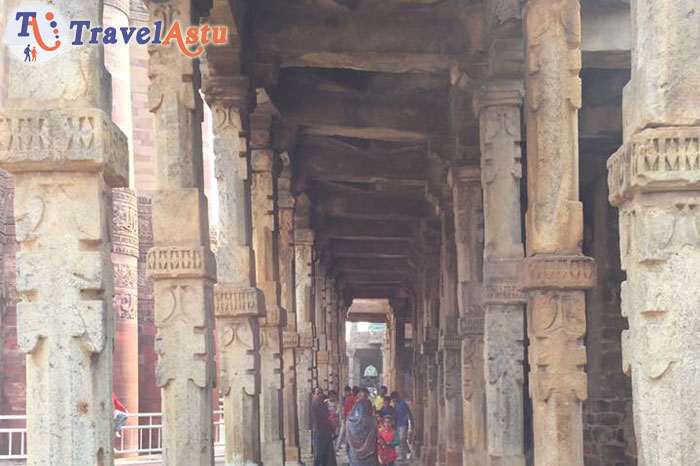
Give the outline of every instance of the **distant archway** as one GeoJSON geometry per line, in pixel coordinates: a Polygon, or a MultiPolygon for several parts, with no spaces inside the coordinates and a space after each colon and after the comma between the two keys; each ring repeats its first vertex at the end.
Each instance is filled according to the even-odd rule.
{"type": "Polygon", "coordinates": [[[363,377],[367,378],[374,377],[378,377],[379,375],[378,369],[373,365],[368,365],[364,370],[363,377]]]}

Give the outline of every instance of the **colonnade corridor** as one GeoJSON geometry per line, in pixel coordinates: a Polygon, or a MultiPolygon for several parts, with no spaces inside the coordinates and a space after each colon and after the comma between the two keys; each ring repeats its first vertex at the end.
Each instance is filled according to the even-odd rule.
{"type": "MultiPolygon", "coordinates": [[[[106,466],[152,462],[173,466],[310,466],[331,447],[326,406],[313,391],[344,393],[344,387],[389,388],[400,438],[410,438],[411,466],[694,466],[700,463],[700,313],[700,100],[700,0],[53,0],[45,2],[0,1],[0,185],[0,466],[106,466]]],[[[341,416],[356,423],[354,452],[372,466],[383,445],[360,400],[341,416]]]]}

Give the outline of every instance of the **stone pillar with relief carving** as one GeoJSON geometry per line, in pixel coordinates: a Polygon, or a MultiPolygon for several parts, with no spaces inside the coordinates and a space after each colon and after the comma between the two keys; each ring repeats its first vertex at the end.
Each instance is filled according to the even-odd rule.
{"type": "Polygon", "coordinates": [[[697,272],[700,267],[700,163],[700,107],[697,102],[700,25],[696,17],[700,7],[700,0],[689,0],[681,2],[638,0],[632,3],[632,61],[631,80],[624,90],[623,101],[624,132],[623,145],[608,161],[610,202],[619,209],[620,252],[622,269],[627,273],[621,289],[622,315],[628,319],[629,329],[622,332],[623,369],[631,378],[634,403],[634,423],[639,463],[649,466],[693,464],[700,458],[700,441],[696,434],[700,428],[700,408],[697,403],[700,392],[700,374],[697,370],[697,356],[700,351],[700,316],[697,312],[700,294],[697,272]]]}
{"type": "Polygon", "coordinates": [[[260,448],[260,360],[259,356],[260,342],[258,320],[264,313],[264,296],[255,286],[253,255],[251,240],[250,175],[248,144],[248,114],[252,99],[248,80],[243,77],[208,77],[205,83],[205,95],[212,112],[213,128],[213,144],[219,204],[218,244],[216,255],[218,280],[215,289],[215,308],[220,356],[220,393],[223,397],[225,432],[225,460],[227,464],[257,465],[261,463],[260,448]]]}
{"type": "Polygon", "coordinates": [[[297,330],[295,283],[294,216],[295,199],[291,192],[291,183],[292,179],[291,162],[288,153],[283,153],[280,158],[282,165],[278,183],[279,229],[279,275],[281,287],[281,307],[287,311],[286,323],[283,333],[283,393],[285,456],[285,465],[300,465],[300,454],[298,436],[296,353],[299,342],[299,334],[297,330]]]}
{"type": "Polygon", "coordinates": [[[520,275],[521,288],[528,293],[528,323],[530,375],[529,382],[533,408],[534,442],[534,460],[536,465],[583,465],[583,449],[582,404],[587,395],[586,352],[583,339],[585,334],[585,291],[595,283],[595,262],[581,253],[583,226],[582,204],[579,200],[578,157],[578,110],[581,105],[580,5],[578,0],[529,0],[524,9],[526,52],[526,106],[528,187],[528,209],[526,217],[527,257],[522,264],[520,275]]]}
{"type": "Polygon", "coordinates": [[[486,464],[486,399],[484,373],[484,312],[482,302],[482,290],[483,216],[480,171],[477,166],[457,165],[451,168],[448,179],[453,191],[454,221],[457,265],[457,298],[459,313],[459,343],[461,347],[461,391],[463,411],[463,435],[464,439],[463,458],[464,464],[486,464]]]}
{"type": "Polygon", "coordinates": [[[317,385],[325,391],[329,389],[329,370],[328,366],[330,358],[328,350],[327,331],[326,321],[328,316],[326,306],[326,270],[323,264],[317,260],[315,266],[314,282],[315,288],[315,304],[314,308],[315,314],[316,342],[316,351],[315,355],[317,375],[317,385]]]}
{"type": "MultiPolygon", "coordinates": [[[[8,96],[0,113],[0,167],[11,173],[15,182],[14,203],[15,227],[19,250],[16,256],[17,321],[17,348],[26,355],[26,402],[28,449],[27,464],[33,466],[85,466],[113,464],[112,395],[112,356],[114,329],[113,296],[113,267],[110,259],[111,247],[109,235],[111,188],[128,186],[128,154],[126,138],[111,119],[110,78],[104,67],[103,46],[71,47],[64,44],[63,49],[53,60],[50,80],[43,72],[28,72],[27,65],[11,57],[8,61],[8,96]]],[[[102,22],[102,0],[88,0],[78,3],[60,0],[51,4],[59,11],[69,11],[77,17],[98,24],[102,22]]]]}
{"type": "Polygon", "coordinates": [[[426,240],[424,256],[424,270],[422,276],[422,280],[424,316],[422,323],[422,335],[420,352],[425,370],[424,409],[424,445],[421,452],[421,465],[430,466],[437,464],[439,405],[439,394],[437,388],[437,380],[438,374],[436,360],[436,353],[438,342],[439,285],[438,281],[439,271],[439,232],[433,232],[432,241],[426,240]]]}
{"type": "Polygon", "coordinates": [[[261,397],[260,407],[261,417],[261,454],[263,464],[284,464],[282,385],[282,330],[286,321],[286,312],[281,306],[279,274],[278,221],[277,189],[276,185],[277,169],[277,156],[270,144],[270,127],[274,110],[264,92],[258,93],[258,106],[252,116],[251,162],[252,170],[252,193],[253,245],[255,260],[256,284],[263,292],[265,300],[265,317],[260,319],[261,397]]]}
{"type": "Polygon", "coordinates": [[[441,216],[441,230],[442,234],[440,254],[440,327],[439,350],[442,357],[442,367],[443,375],[441,396],[444,400],[444,408],[441,412],[440,425],[444,432],[440,439],[444,441],[444,456],[439,455],[438,463],[448,466],[462,465],[463,449],[464,443],[463,424],[462,375],[461,347],[459,335],[459,310],[456,292],[458,260],[457,256],[456,241],[461,240],[455,236],[455,220],[453,214],[452,195],[446,195],[441,216]]]}
{"type": "Polygon", "coordinates": [[[311,420],[311,392],[314,386],[312,374],[313,359],[314,335],[313,262],[313,249],[314,237],[313,232],[310,228],[310,203],[307,195],[300,195],[296,201],[294,216],[295,292],[297,329],[299,336],[299,345],[296,351],[297,400],[298,426],[298,435],[301,461],[305,464],[313,463],[311,420]]]}
{"type": "MultiPolygon", "coordinates": [[[[216,263],[209,244],[209,228],[206,197],[203,192],[203,176],[201,126],[203,107],[199,92],[200,76],[198,62],[187,57],[174,44],[169,47],[150,45],[149,73],[150,77],[149,104],[155,119],[155,134],[158,161],[157,190],[152,199],[154,245],[147,257],[148,276],[153,280],[155,305],[156,348],[159,358],[156,369],[156,384],[161,388],[164,429],[163,436],[163,462],[168,465],[209,466],[213,460],[212,415],[212,390],[214,386],[214,282],[216,278],[216,263]]],[[[150,21],[164,21],[163,28],[168,29],[177,20],[184,28],[193,23],[194,11],[189,0],[172,0],[149,3],[150,21]]]]}
{"type": "Polygon", "coordinates": [[[520,115],[523,93],[522,83],[517,81],[484,83],[478,90],[475,100],[475,112],[479,118],[481,153],[481,183],[484,201],[484,286],[485,326],[484,343],[487,415],[486,431],[488,454],[488,464],[502,466],[524,466],[523,395],[524,371],[525,295],[517,288],[517,269],[524,256],[521,229],[520,182],[522,177],[520,115]]]}
{"type": "MultiPolygon", "coordinates": [[[[114,298],[113,303],[115,315],[115,344],[113,358],[113,390],[123,405],[131,412],[135,413],[139,412],[139,367],[138,314],[138,276],[139,234],[137,198],[135,191],[127,188],[113,188],[112,193],[112,211],[111,234],[113,247],[111,257],[114,269],[114,298]]],[[[124,435],[122,449],[129,450],[138,447],[138,438],[134,435],[124,435]]],[[[126,425],[138,425],[138,419],[131,418],[126,425]]]]}

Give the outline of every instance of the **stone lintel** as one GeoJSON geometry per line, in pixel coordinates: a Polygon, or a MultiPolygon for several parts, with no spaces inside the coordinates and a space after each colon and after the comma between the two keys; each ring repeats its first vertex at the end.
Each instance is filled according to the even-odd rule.
{"type": "Polygon", "coordinates": [[[522,260],[519,274],[520,282],[521,291],[542,290],[581,290],[593,288],[596,282],[596,266],[593,259],[582,255],[578,256],[538,255],[522,260]]]}
{"type": "Polygon", "coordinates": [[[202,90],[207,101],[210,105],[215,102],[236,107],[242,110],[248,110],[254,107],[255,99],[255,94],[252,89],[249,78],[242,76],[210,76],[203,80],[203,86],[202,90]]]}
{"type": "Polygon", "coordinates": [[[261,327],[282,327],[286,325],[286,310],[278,306],[268,307],[265,311],[265,316],[261,319],[260,324],[261,327]]]}
{"type": "Polygon", "coordinates": [[[106,183],[111,187],[128,186],[128,159],[127,138],[113,122],[108,114],[98,108],[13,109],[7,108],[0,111],[0,167],[12,173],[50,171],[71,172],[103,172],[106,183]]]}
{"type": "Polygon", "coordinates": [[[631,198],[635,192],[685,191],[691,190],[700,191],[700,127],[672,127],[670,128],[649,128],[631,137],[607,162],[608,171],[609,197],[611,204],[618,206],[627,198],[631,198]]]}
{"type": "Polygon", "coordinates": [[[295,348],[299,346],[300,340],[300,334],[296,332],[284,331],[283,334],[283,348],[295,348]]]}
{"type": "Polygon", "coordinates": [[[468,316],[460,316],[459,321],[459,333],[460,337],[467,338],[473,336],[482,336],[484,333],[484,317],[468,316]]]}
{"type": "Polygon", "coordinates": [[[150,250],[147,257],[147,274],[149,278],[154,279],[177,278],[204,278],[214,281],[216,278],[216,264],[215,257],[211,251],[207,248],[201,247],[194,247],[166,246],[164,247],[155,247],[150,250]]]}
{"type": "Polygon", "coordinates": [[[520,289],[518,282],[518,271],[523,259],[513,259],[493,260],[493,259],[484,263],[484,304],[518,304],[527,302],[527,296],[520,289]]]}
{"type": "Polygon", "coordinates": [[[516,80],[504,80],[500,81],[491,81],[480,84],[473,98],[473,111],[477,116],[484,108],[501,106],[510,107],[518,107],[522,104],[524,96],[524,86],[522,81],[516,80]]]}
{"type": "Polygon", "coordinates": [[[265,314],[265,303],[262,291],[254,287],[244,286],[222,283],[217,283],[215,287],[215,298],[214,305],[215,316],[220,318],[231,317],[258,317],[265,314]]]}

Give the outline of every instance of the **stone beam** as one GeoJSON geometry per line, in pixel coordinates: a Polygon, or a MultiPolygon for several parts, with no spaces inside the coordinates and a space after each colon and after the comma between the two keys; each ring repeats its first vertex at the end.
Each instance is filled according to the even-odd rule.
{"type": "Polygon", "coordinates": [[[302,133],[325,136],[337,136],[384,141],[409,142],[422,142],[434,136],[449,134],[449,112],[445,111],[447,103],[445,93],[434,91],[419,99],[409,94],[388,96],[382,93],[359,92],[355,89],[337,89],[328,90],[325,83],[307,82],[304,75],[296,74],[287,78],[282,79],[271,95],[285,120],[302,127],[302,133]]]}
{"type": "Polygon", "coordinates": [[[375,8],[356,11],[333,11],[332,17],[321,9],[305,7],[302,3],[287,3],[284,7],[272,2],[257,2],[251,26],[253,55],[277,60],[282,67],[309,67],[342,68],[373,71],[402,72],[414,72],[418,71],[437,72],[449,70],[452,64],[460,60],[467,62],[464,51],[470,51],[470,45],[480,43],[482,30],[477,24],[464,24],[477,19],[477,11],[469,14],[454,8],[428,9],[405,9],[379,14],[375,8]]]}
{"type": "Polygon", "coordinates": [[[375,239],[380,240],[404,240],[411,239],[416,236],[419,226],[419,222],[401,221],[367,220],[362,222],[358,222],[351,219],[329,217],[320,230],[325,237],[332,239],[360,239],[371,240],[375,239]]]}
{"type": "Polygon", "coordinates": [[[422,183],[424,179],[425,159],[426,147],[413,145],[408,146],[402,145],[367,150],[345,141],[330,137],[306,136],[299,142],[295,151],[298,158],[298,167],[313,179],[342,182],[356,182],[403,181],[417,183],[422,183]]]}
{"type": "Polygon", "coordinates": [[[332,269],[337,272],[361,272],[365,271],[392,272],[396,271],[401,272],[409,271],[411,267],[406,259],[378,259],[356,258],[341,258],[333,261],[332,269]]]}
{"type": "Polygon", "coordinates": [[[363,241],[339,239],[332,239],[328,248],[332,257],[337,258],[342,258],[346,257],[353,258],[398,258],[407,257],[411,249],[411,243],[408,241],[399,241],[393,240],[385,241],[381,240],[371,241],[363,241]]]}

